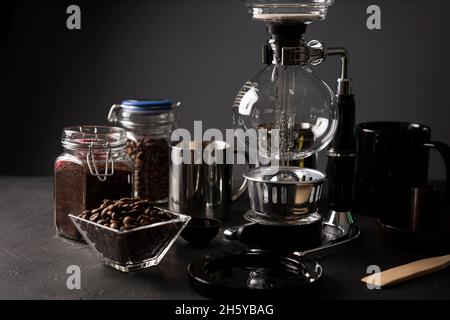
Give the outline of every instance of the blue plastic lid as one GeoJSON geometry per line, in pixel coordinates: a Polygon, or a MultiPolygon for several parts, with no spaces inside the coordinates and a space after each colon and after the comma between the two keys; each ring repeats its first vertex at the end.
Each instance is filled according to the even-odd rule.
{"type": "Polygon", "coordinates": [[[173,104],[172,100],[167,99],[151,100],[140,100],[129,99],[122,101],[121,105],[125,108],[127,109],[131,109],[133,111],[161,111],[170,110],[173,104]]]}

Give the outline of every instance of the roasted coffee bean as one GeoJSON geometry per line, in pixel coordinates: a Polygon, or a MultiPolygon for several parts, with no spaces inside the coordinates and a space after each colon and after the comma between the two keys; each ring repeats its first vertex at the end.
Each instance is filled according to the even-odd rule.
{"type": "Polygon", "coordinates": [[[134,224],[124,224],[124,226],[125,230],[129,230],[138,227],[134,224]]]}
{"type": "Polygon", "coordinates": [[[130,210],[128,213],[128,215],[133,216],[138,216],[141,212],[137,209],[132,209],[134,210],[130,210]]]}
{"type": "Polygon", "coordinates": [[[111,216],[112,219],[115,220],[119,220],[120,216],[120,213],[118,212],[113,212],[111,216]]]}
{"type": "Polygon", "coordinates": [[[151,214],[149,215],[153,214],[157,214],[159,211],[159,210],[151,207],[152,208],[149,208],[145,210],[145,214],[151,214]]]}
{"type": "Polygon", "coordinates": [[[92,214],[95,214],[102,211],[102,209],[98,208],[93,210],[92,209],[92,214]]]}
{"type": "Polygon", "coordinates": [[[89,220],[94,222],[98,219],[99,215],[98,213],[94,214],[89,218],[89,220]]]}
{"type": "Polygon", "coordinates": [[[112,222],[110,225],[111,228],[119,230],[117,229],[120,229],[121,225],[117,222],[112,222]]]}
{"type": "Polygon", "coordinates": [[[133,218],[129,216],[128,216],[124,218],[123,223],[124,224],[131,224],[135,223],[136,220],[133,218]]]}
{"type": "Polygon", "coordinates": [[[151,217],[147,218],[150,223],[155,223],[161,221],[160,219],[154,216],[149,216],[151,217]]]}
{"type": "Polygon", "coordinates": [[[99,224],[105,224],[106,222],[106,220],[102,219],[100,219],[96,222],[99,224]]]}

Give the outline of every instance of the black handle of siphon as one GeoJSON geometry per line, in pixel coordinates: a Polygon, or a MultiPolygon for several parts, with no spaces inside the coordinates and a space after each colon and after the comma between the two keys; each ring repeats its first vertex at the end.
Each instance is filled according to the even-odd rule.
{"type": "Polygon", "coordinates": [[[328,149],[327,158],[328,196],[329,209],[336,211],[349,211],[352,205],[354,177],[356,161],[355,117],[355,101],[353,93],[348,95],[339,95],[337,99],[338,113],[338,125],[336,134],[328,149]]]}

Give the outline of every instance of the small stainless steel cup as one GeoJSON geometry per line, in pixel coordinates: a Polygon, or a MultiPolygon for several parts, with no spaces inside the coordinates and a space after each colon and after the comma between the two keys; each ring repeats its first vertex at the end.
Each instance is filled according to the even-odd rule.
{"type": "Polygon", "coordinates": [[[228,151],[234,154],[234,150],[230,150],[230,145],[223,141],[183,141],[178,143],[173,143],[170,147],[169,192],[169,208],[173,211],[189,215],[193,217],[205,217],[223,220],[229,217],[230,204],[244,193],[246,189],[246,181],[244,181],[238,190],[233,195],[232,186],[232,176],[233,164],[227,164],[226,157],[228,151]]]}

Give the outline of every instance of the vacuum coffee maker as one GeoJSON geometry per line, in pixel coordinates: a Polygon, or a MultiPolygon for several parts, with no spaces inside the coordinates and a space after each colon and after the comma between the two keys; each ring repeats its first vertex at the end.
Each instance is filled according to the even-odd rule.
{"type": "Polygon", "coordinates": [[[321,278],[322,269],[314,258],[338,251],[351,245],[360,234],[353,222],[350,211],[355,160],[354,122],[355,104],[348,75],[348,52],[343,48],[325,46],[315,40],[306,42],[304,36],[310,23],[324,19],[333,0],[243,0],[253,20],[265,23],[270,37],[262,52],[264,67],[255,77],[245,83],[237,95],[233,105],[233,122],[237,132],[253,132],[257,136],[252,140],[237,136],[238,141],[245,146],[247,156],[256,153],[262,161],[243,175],[247,180],[251,209],[243,215],[248,223],[224,230],[225,239],[238,241],[247,245],[247,249],[239,252],[207,256],[189,265],[188,270],[192,285],[200,292],[213,295],[242,293],[250,295],[272,293],[280,294],[292,292],[298,296],[300,288],[307,288],[308,295],[313,285],[321,278]],[[332,56],[340,57],[341,71],[335,94],[322,80],[315,76],[310,67],[320,64],[332,56]],[[316,154],[327,147],[327,165],[326,174],[314,168],[316,154]],[[328,184],[327,202],[324,207],[320,196],[328,184]]]}
{"type": "Polygon", "coordinates": [[[317,40],[305,41],[305,34],[310,23],[324,19],[333,0],[317,0],[313,1],[299,0],[243,0],[253,20],[265,23],[270,39],[263,45],[262,58],[265,67],[254,77],[245,83],[237,95],[233,105],[233,120],[235,128],[247,131],[265,129],[266,135],[257,134],[257,145],[252,145],[247,141],[239,141],[245,144],[247,153],[255,152],[269,164],[258,166],[247,171],[244,175],[248,183],[251,210],[245,214],[245,218],[252,223],[225,231],[225,238],[244,240],[244,233],[260,242],[267,238],[267,232],[280,232],[280,246],[291,245],[298,248],[315,246],[311,239],[316,239],[316,245],[323,245],[323,230],[329,230],[333,239],[348,236],[354,227],[350,211],[355,160],[355,142],[354,138],[355,104],[351,80],[348,75],[349,56],[346,50],[340,47],[326,47],[317,40]],[[311,66],[319,65],[332,56],[339,56],[341,70],[335,94],[326,83],[313,74],[311,66]],[[327,147],[327,169],[325,174],[315,169],[315,155],[327,147]],[[324,186],[328,184],[328,212],[318,213],[319,203],[324,186]]]}

